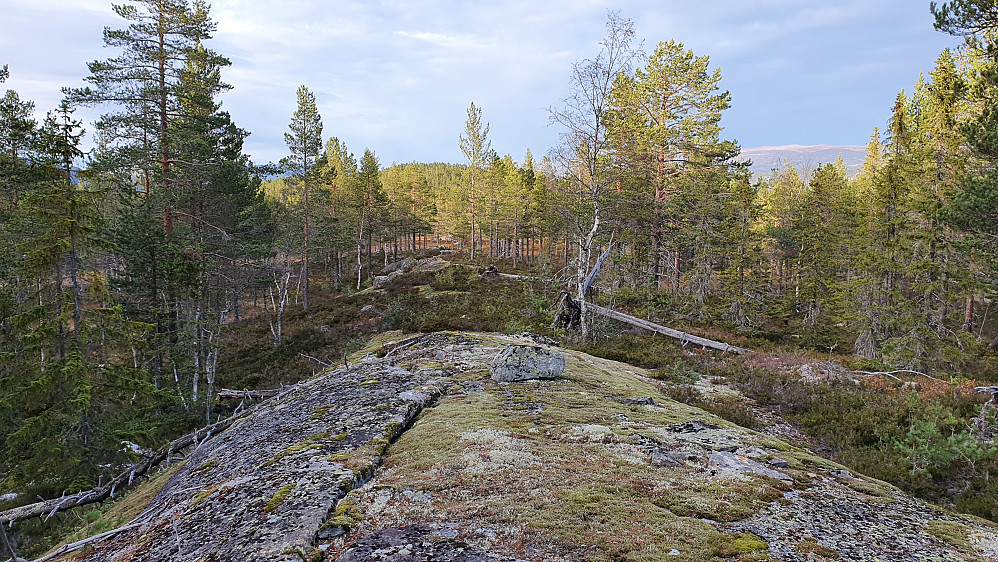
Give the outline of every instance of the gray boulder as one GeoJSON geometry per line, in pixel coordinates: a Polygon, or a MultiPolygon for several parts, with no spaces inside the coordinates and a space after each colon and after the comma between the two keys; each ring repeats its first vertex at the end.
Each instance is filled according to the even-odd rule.
{"type": "Polygon", "coordinates": [[[438,257],[430,257],[417,261],[413,269],[415,272],[435,272],[443,269],[450,265],[448,262],[438,257]]]}
{"type": "Polygon", "coordinates": [[[712,466],[716,466],[722,470],[731,470],[739,473],[748,474],[755,474],[785,481],[789,481],[793,478],[785,473],[771,469],[760,463],[737,455],[730,452],[716,451],[711,454],[709,461],[712,466]]]}
{"type": "Polygon", "coordinates": [[[397,271],[400,272],[405,272],[410,270],[415,265],[416,261],[413,257],[409,257],[385,266],[383,270],[383,275],[388,275],[397,271]]]}
{"type": "Polygon", "coordinates": [[[490,372],[492,379],[498,382],[510,382],[537,379],[552,379],[561,375],[564,370],[566,362],[564,355],[558,352],[536,346],[509,345],[494,359],[490,367],[490,372]]]}
{"type": "Polygon", "coordinates": [[[386,275],[382,276],[375,276],[374,284],[374,288],[381,289],[387,287],[396,277],[400,276],[404,272],[401,270],[395,270],[390,273],[386,275]]]}

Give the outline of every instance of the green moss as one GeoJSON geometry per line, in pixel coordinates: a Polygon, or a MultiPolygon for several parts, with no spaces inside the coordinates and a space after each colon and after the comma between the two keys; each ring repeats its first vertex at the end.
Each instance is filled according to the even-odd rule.
{"type": "Polygon", "coordinates": [[[822,545],[812,539],[808,539],[798,543],[796,546],[796,550],[805,556],[816,555],[824,559],[835,560],[840,558],[840,554],[833,549],[822,545]]]}
{"type": "Polygon", "coordinates": [[[379,383],[380,382],[376,379],[368,379],[358,383],[363,387],[367,387],[372,386],[379,383]]]}
{"type": "Polygon", "coordinates": [[[326,528],[341,527],[345,530],[349,530],[355,528],[359,523],[363,521],[363,514],[356,502],[356,494],[352,491],[339,501],[335,510],[320,528],[326,528]]]}
{"type": "Polygon", "coordinates": [[[269,513],[275,511],[294,489],[297,485],[297,483],[290,483],[283,486],[279,489],[275,493],[264,508],[264,511],[269,513]]]}
{"type": "Polygon", "coordinates": [[[391,422],[385,425],[385,434],[394,437],[401,433],[402,425],[400,422],[391,422]]]}
{"type": "Polygon", "coordinates": [[[952,546],[962,553],[972,555],[976,554],[970,540],[970,536],[972,532],[971,528],[966,525],[956,522],[950,521],[935,520],[925,523],[925,529],[928,533],[952,546]]]}
{"type": "Polygon", "coordinates": [[[470,371],[459,372],[452,376],[451,379],[456,382],[478,381],[482,380],[489,379],[489,375],[488,371],[480,371],[468,370],[470,371]]]}
{"type": "Polygon", "coordinates": [[[750,553],[768,550],[768,544],[756,535],[748,533],[735,533],[733,534],[721,534],[709,541],[711,555],[726,558],[731,558],[750,553]]]}
{"type": "Polygon", "coordinates": [[[308,440],[292,445],[277,454],[269,460],[258,467],[261,469],[270,467],[288,456],[297,452],[308,449],[316,449],[321,447],[321,445],[311,443],[308,440]]]}
{"type": "Polygon", "coordinates": [[[335,407],[334,403],[326,405],[315,408],[311,417],[314,419],[319,419],[325,416],[326,413],[331,409],[335,407]]]}
{"type": "Polygon", "coordinates": [[[217,491],[218,487],[213,485],[206,488],[202,490],[191,499],[190,506],[195,507],[203,502],[217,491]]]}
{"type": "Polygon", "coordinates": [[[197,468],[192,471],[196,476],[202,477],[206,475],[210,472],[215,468],[217,464],[217,460],[212,460],[203,464],[197,468]]]}

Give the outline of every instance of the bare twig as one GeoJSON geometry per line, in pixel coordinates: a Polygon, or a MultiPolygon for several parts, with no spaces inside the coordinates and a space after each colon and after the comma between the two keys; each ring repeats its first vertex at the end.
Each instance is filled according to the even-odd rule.
{"type": "Polygon", "coordinates": [[[33,561],[34,562],[46,562],[57,559],[67,554],[81,549],[90,544],[121,533],[140,526],[144,523],[133,522],[109,531],[92,536],[73,543],[67,544],[44,556],[33,561]]]}
{"type": "Polygon", "coordinates": [[[2,538],[3,543],[6,548],[12,556],[11,561],[14,562],[27,562],[26,560],[19,557],[16,553],[11,543],[10,542],[3,525],[0,523],[0,538],[2,538]]]}
{"type": "Polygon", "coordinates": [[[325,367],[328,367],[333,366],[329,363],[321,360],[315,357],[308,355],[304,353],[300,353],[300,356],[317,362],[325,367]]]}
{"type": "Polygon", "coordinates": [[[851,371],[852,373],[870,376],[887,376],[899,381],[903,380],[895,375],[903,372],[904,373],[918,375],[935,381],[949,384],[948,382],[931,376],[924,373],[908,369],[902,369],[898,370],[886,372],[855,371],[851,371]]]}

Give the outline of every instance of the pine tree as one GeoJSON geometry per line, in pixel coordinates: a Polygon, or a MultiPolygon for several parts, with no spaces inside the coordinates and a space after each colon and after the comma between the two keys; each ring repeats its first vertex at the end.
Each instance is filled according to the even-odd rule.
{"type": "Polygon", "coordinates": [[[380,165],[374,152],[366,148],[360,162],[359,171],[352,178],[350,189],[351,193],[350,203],[353,219],[358,270],[357,285],[358,291],[361,287],[363,278],[365,245],[366,245],[366,261],[368,278],[373,278],[373,269],[372,256],[375,231],[383,227],[385,222],[388,199],[380,179],[380,165]]]}
{"type": "Polygon", "coordinates": [[[475,258],[477,231],[481,229],[476,223],[477,216],[480,212],[481,203],[478,199],[480,186],[479,182],[484,168],[491,159],[491,143],[488,139],[489,124],[482,125],[482,110],[472,102],[467,111],[467,118],[465,126],[465,133],[460,136],[460,148],[468,161],[468,165],[466,169],[467,177],[470,224],[471,232],[471,259],[475,258]]]}
{"type": "Polygon", "coordinates": [[[322,121],[317,109],[315,97],[303,84],[297,91],[298,106],[289,126],[291,133],[285,133],[285,139],[291,154],[281,162],[293,173],[294,181],[300,193],[300,202],[298,212],[301,218],[303,238],[302,263],[303,292],[304,296],[303,307],[308,310],[310,289],[309,280],[310,275],[309,266],[310,217],[315,213],[312,206],[311,195],[316,178],[322,144],[322,121]]]}
{"type": "MultiPolygon", "coordinates": [[[[85,79],[94,87],[66,90],[72,103],[92,106],[111,104],[119,107],[117,112],[102,115],[96,126],[116,145],[115,156],[120,164],[139,174],[145,194],[155,196],[162,211],[163,223],[168,237],[172,236],[173,222],[171,189],[173,185],[172,168],[175,163],[173,127],[178,105],[177,97],[189,53],[210,37],[216,26],[209,18],[207,5],[201,0],[188,4],[188,0],[134,0],[134,4],[113,5],[115,13],[131,23],[126,29],[114,30],[105,27],[104,37],[105,46],[122,49],[121,56],[89,63],[90,76],[85,79]]],[[[232,64],[226,59],[205,48],[200,56],[210,59],[212,65],[218,67],[232,64]]]]}

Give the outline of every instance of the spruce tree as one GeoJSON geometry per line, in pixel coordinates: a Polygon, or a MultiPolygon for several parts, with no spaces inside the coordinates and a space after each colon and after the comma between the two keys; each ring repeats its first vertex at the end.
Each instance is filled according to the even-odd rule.
{"type": "Polygon", "coordinates": [[[46,494],[92,486],[100,475],[124,460],[123,439],[144,441],[139,436],[146,428],[140,420],[159,402],[146,374],[132,363],[132,352],[141,348],[147,327],[125,320],[113,303],[97,263],[107,244],[99,237],[102,218],[97,210],[104,193],[85,180],[78,184],[73,165],[81,155],[79,148],[82,132],[65,102],[57,112],[49,114],[39,134],[33,165],[41,167],[42,177],[30,190],[19,210],[38,227],[35,235],[24,238],[16,248],[18,278],[22,280],[23,307],[0,323],[0,372],[0,414],[7,421],[0,445],[5,487],[23,489],[29,485],[34,491],[46,494]]]}
{"type": "MultiPolygon", "coordinates": [[[[968,233],[966,243],[981,260],[988,273],[985,279],[988,292],[993,295],[998,275],[998,149],[998,38],[998,11],[993,2],[982,0],[955,0],[941,4],[931,3],[931,9],[936,18],[935,29],[965,37],[968,51],[976,60],[973,74],[966,79],[957,81],[956,87],[963,89],[975,110],[958,127],[971,150],[972,161],[968,165],[968,173],[959,179],[950,199],[940,211],[940,217],[947,224],[968,233]]],[[[967,299],[965,328],[972,322],[973,296],[967,299]]],[[[998,337],[990,345],[998,348],[998,337]]]]}

